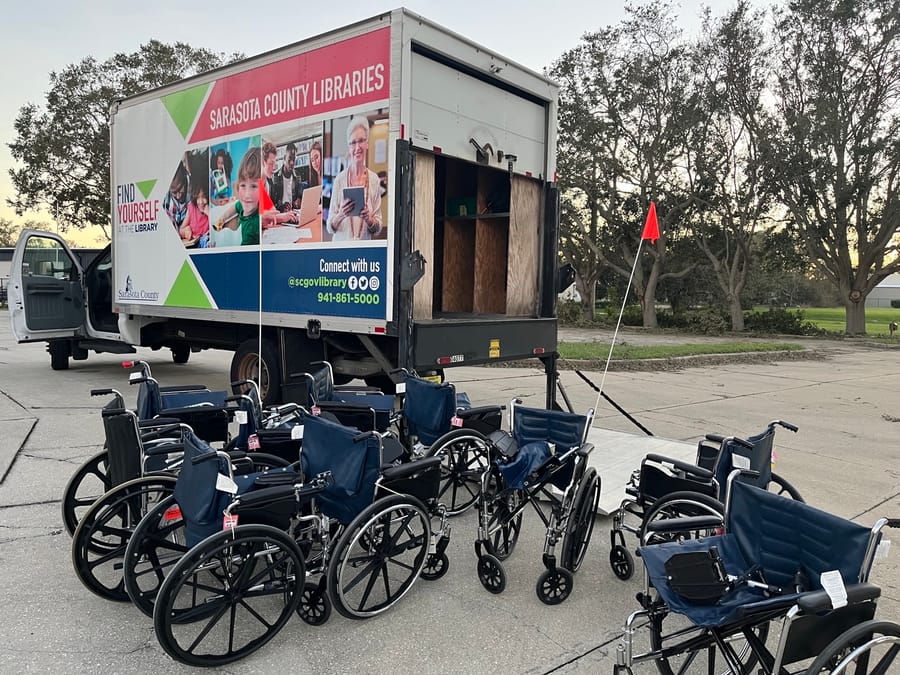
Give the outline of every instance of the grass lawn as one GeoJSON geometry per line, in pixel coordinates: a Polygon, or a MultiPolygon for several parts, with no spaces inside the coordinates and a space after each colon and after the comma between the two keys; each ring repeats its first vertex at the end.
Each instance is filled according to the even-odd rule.
{"type": "MultiPolygon", "coordinates": [[[[665,358],[709,354],[722,354],[773,351],[802,350],[802,346],[789,343],[749,343],[736,342],[730,343],[637,346],[631,345],[615,345],[612,360],[665,358]]],[[[607,360],[610,345],[598,343],[560,343],[558,347],[561,356],[568,359],[591,360],[607,360]]]]}
{"type": "MultiPolygon", "coordinates": [[[[812,323],[824,330],[835,333],[843,333],[846,327],[845,316],[845,309],[841,307],[820,308],[816,307],[802,308],[803,319],[812,323]]],[[[888,326],[891,321],[896,321],[900,324],[900,309],[888,308],[868,308],[866,312],[866,332],[868,336],[889,335],[889,330],[888,326]]],[[[762,312],[768,311],[768,307],[755,307],[753,311],[762,312]]],[[[797,311],[789,307],[787,311],[797,311]]]]}

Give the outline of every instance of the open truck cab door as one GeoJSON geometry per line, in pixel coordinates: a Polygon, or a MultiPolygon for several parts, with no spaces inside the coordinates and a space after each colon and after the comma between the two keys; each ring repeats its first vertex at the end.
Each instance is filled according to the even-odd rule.
{"type": "Polygon", "coordinates": [[[59,370],[67,368],[70,355],[77,360],[87,358],[88,350],[128,353],[133,351],[118,334],[117,317],[112,311],[110,251],[109,247],[85,268],[59,235],[35,230],[24,230],[20,236],[15,249],[11,266],[8,299],[11,330],[18,342],[48,341],[52,368],[59,370]]]}

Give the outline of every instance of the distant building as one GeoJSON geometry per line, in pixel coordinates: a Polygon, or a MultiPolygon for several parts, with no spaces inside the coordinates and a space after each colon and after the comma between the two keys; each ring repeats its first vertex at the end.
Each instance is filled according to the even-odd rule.
{"type": "Polygon", "coordinates": [[[891,308],[891,300],[900,300],[900,274],[892,274],[887,277],[877,286],[870,292],[866,299],[866,308],[872,308],[884,307],[891,308]]]}

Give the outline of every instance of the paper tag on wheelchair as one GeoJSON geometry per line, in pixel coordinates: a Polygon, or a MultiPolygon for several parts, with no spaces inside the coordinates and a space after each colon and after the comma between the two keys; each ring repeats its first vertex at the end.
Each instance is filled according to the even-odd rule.
{"type": "Polygon", "coordinates": [[[820,575],[820,582],[823,588],[826,592],[831,600],[833,609],[837,609],[847,605],[847,595],[844,583],[839,570],[832,570],[824,572],[820,575]]]}
{"type": "Polygon", "coordinates": [[[216,490],[231,494],[236,494],[238,490],[237,484],[228,476],[221,474],[217,474],[216,481],[216,490]]]}
{"type": "Polygon", "coordinates": [[[238,515],[234,514],[230,515],[226,514],[223,519],[223,530],[227,531],[234,530],[238,523],[238,515]]]}
{"type": "Polygon", "coordinates": [[[260,449],[260,444],[259,437],[255,434],[253,434],[248,437],[248,450],[256,450],[260,449]]]}
{"type": "Polygon", "coordinates": [[[137,380],[143,379],[143,375],[140,371],[136,371],[129,374],[129,382],[133,382],[137,380]]]}
{"type": "Polygon", "coordinates": [[[738,454],[732,454],[732,465],[733,469],[737,469],[748,470],[751,468],[751,463],[749,458],[738,454]]]}
{"type": "Polygon", "coordinates": [[[291,440],[299,440],[303,438],[304,426],[299,424],[291,427],[291,440]]]}
{"type": "Polygon", "coordinates": [[[406,383],[404,382],[398,382],[400,383],[396,383],[396,388],[395,390],[396,394],[401,394],[405,393],[406,389],[406,383]]]}
{"type": "Polygon", "coordinates": [[[168,523],[182,519],[181,511],[179,506],[173,506],[164,511],[163,518],[164,522],[168,523]]]}
{"type": "Polygon", "coordinates": [[[451,419],[451,426],[456,427],[462,427],[463,425],[463,420],[461,417],[457,416],[453,416],[451,419]]]}
{"type": "Polygon", "coordinates": [[[247,411],[243,410],[235,411],[234,416],[235,421],[240,425],[245,425],[248,421],[248,416],[247,411]]]}
{"type": "Polygon", "coordinates": [[[890,540],[882,540],[876,548],[875,553],[873,560],[875,561],[885,559],[887,558],[890,550],[891,542],[890,540]]]}

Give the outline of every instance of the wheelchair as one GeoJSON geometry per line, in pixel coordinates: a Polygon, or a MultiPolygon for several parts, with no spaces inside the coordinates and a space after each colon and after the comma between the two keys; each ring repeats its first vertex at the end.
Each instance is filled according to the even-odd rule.
{"type": "Polygon", "coordinates": [[[153,608],[154,629],[161,646],[174,660],[194,666],[221,666],[249,655],[273,638],[296,610],[309,625],[327,622],[332,606],[349,619],[362,619],[385,612],[407,594],[417,578],[438,579],[449,569],[446,551],[450,530],[443,507],[437,502],[440,459],[426,459],[385,467],[382,462],[382,436],[376,432],[359,432],[313,414],[305,418],[299,477],[279,479],[289,484],[267,486],[234,496],[223,510],[220,504],[201,504],[199,511],[181,507],[181,517],[190,523],[192,518],[217,530],[185,551],[160,583],[153,608]],[[269,512],[282,521],[278,526],[259,522],[259,514],[269,512]],[[223,529],[223,518],[230,519],[228,529],[223,529]]]}
{"type": "MultiPolygon", "coordinates": [[[[111,487],[91,504],[78,520],[72,539],[71,556],[76,575],[87,588],[101,597],[116,601],[128,601],[123,581],[122,560],[132,532],[145,513],[174,491],[177,474],[183,463],[183,434],[191,430],[182,423],[163,418],[154,421],[154,427],[142,425],[133,411],[110,406],[121,402],[121,396],[114,391],[114,399],[101,411],[107,445],[105,479],[111,487]]],[[[237,452],[232,457],[242,474],[287,466],[287,461],[261,453],[248,454],[237,452]]]]}
{"type": "Polygon", "coordinates": [[[506,575],[502,563],[513,551],[520,533],[523,512],[530,503],[546,527],[542,562],[546,569],[537,580],[536,594],[543,603],[553,605],[563,602],[571,593],[574,575],[582,563],[592,534],[600,492],[600,479],[595,469],[587,466],[588,457],[594,446],[586,441],[594,410],[583,416],[568,412],[524,407],[517,398],[509,406],[510,431],[497,431],[488,436],[490,466],[481,476],[478,535],[475,545],[479,580],[486,590],[497,595],[506,589],[506,575]],[[559,562],[556,556],[556,545],[561,542],[559,562]]]}
{"type": "MultiPolygon", "coordinates": [[[[857,646],[871,655],[877,645],[871,641],[874,634],[885,634],[892,643],[885,657],[892,661],[898,655],[897,627],[874,621],[880,589],[868,581],[884,526],[900,527],[900,519],[881,519],[870,529],[736,478],[741,475],[752,480],[755,472],[736,470],[729,481],[722,534],[643,546],[638,551],[645,569],[645,589],[637,596],[642,608],[628,616],[616,651],[615,675],[631,675],[633,665],[653,661],[661,673],[725,672],[773,674],[839,672],[838,665],[851,658],[857,666],[868,663],[857,646]],[[649,632],[649,652],[635,653],[636,636],[645,629],[649,632]],[[774,629],[781,626],[776,640],[774,629]]],[[[707,527],[710,516],[699,516],[702,523],[659,521],[655,526],[669,532],[707,527]]],[[[852,672],[891,672],[883,669],[852,672]]]]}
{"type": "MultiPolygon", "coordinates": [[[[663,519],[702,515],[721,516],[724,508],[722,504],[724,496],[722,489],[730,472],[736,468],[753,470],[758,474],[754,482],[768,490],[802,501],[800,494],[789,482],[772,471],[775,430],[780,426],[794,432],[798,429],[794,424],[775,419],[761,432],[746,439],[709,434],[698,445],[696,463],[692,464],[653,453],[649,454],[643,459],[639,470],[634,472],[626,488],[626,496],[614,514],[610,534],[610,565],[615,575],[622,580],[630,580],[635,568],[633,557],[625,543],[624,532],[634,533],[639,542],[646,543],[644,537],[650,523],[663,519]]],[[[663,535],[657,533],[652,536],[657,539],[663,535]]]]}

